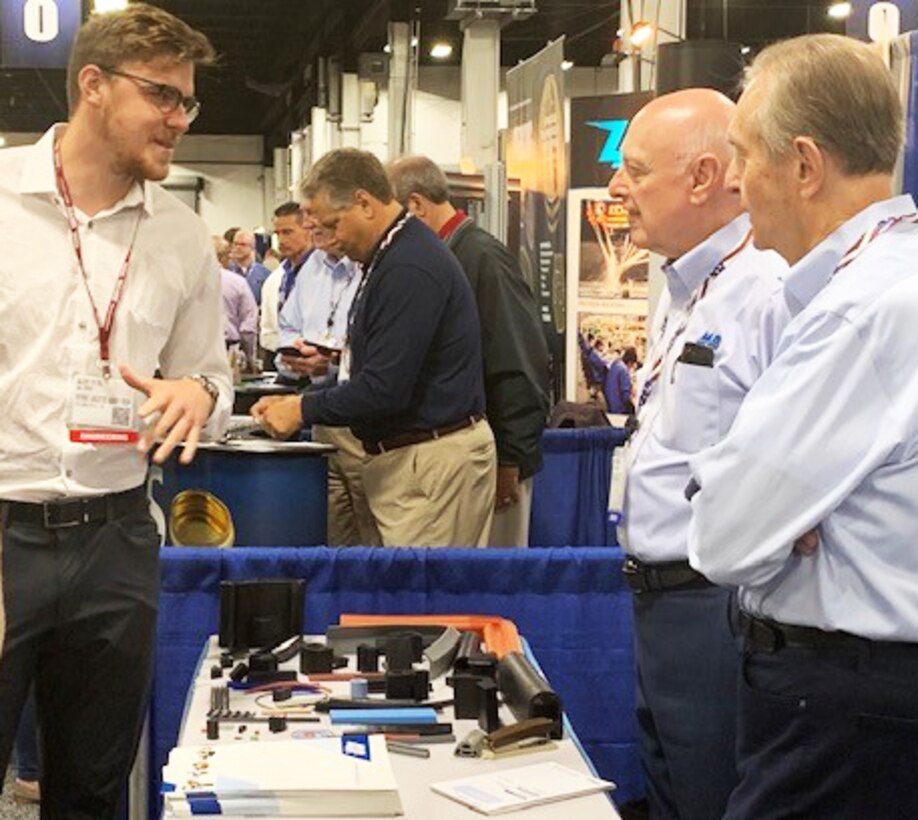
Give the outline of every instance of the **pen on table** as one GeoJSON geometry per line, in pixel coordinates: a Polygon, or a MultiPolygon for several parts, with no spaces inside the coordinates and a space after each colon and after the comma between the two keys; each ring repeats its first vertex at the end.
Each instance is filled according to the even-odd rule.
{"type": "Polygon", "coordinates": [[[426,748],[420,747],[414,745],[402,743],[395,741],[387,741],[387,748],[391,753],[421,758],[430,758],[430,750],[426,748]]]}
{"type": "Polygon", "coordinates": [[[421,744],[425,745],[432,744],[436,744],[455,743],[456,739],[455,734],[443,735],[429,735],[429,736],[414,734],[390,733],[385,733],[385,737],[387,741],[392,741],[414,745],[421,744]]]}

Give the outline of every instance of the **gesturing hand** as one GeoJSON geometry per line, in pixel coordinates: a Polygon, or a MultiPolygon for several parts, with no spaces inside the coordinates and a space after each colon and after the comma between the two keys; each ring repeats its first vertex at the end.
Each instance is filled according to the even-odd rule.
{"type": "Polygon", "coordinates": [[[153,456],[154,463],[163,463],[179,443],[184,440],[185,446],[179,462],[189,464],[194,456],[199,442],[200,432],[211,414],[214,402],[202,385],[191,379],[175,379],[169,380],[139,377],[123,364],[119,370],[125,382],[148,397],[138,411],[141,418],[146,419],[159,412],[155,425],[151,425],[141,434],[137,447],[140,452],[148,453],[158,439],[162,439],[153,456]]]}

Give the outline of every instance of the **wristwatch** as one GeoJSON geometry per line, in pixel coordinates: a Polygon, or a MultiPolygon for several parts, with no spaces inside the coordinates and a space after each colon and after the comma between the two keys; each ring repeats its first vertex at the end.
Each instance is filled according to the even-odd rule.
{"type": "Polygon", "coordinates": [[[185,377],[201,385],[211,398],[214,406],[215,406],[219,397],[219,390],[215,383],[207,376],[203,374],[198,373],[185,377]]]}

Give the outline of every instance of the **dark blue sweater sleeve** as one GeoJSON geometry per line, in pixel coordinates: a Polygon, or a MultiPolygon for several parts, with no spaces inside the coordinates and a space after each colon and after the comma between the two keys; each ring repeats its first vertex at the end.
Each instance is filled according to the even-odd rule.
{"type": "Polygon", "coordinates": [[[408,265],[402,265],[388,270],[367,296],[366,311],[366,355],[358,372],[347,382],[319,393],[305,394],[301,404],[304,424],[346,425],[363,420],[394,415],[406,409],[411,403],[416,384],[448,300],[446,285],[437,281],[421,268],[408,265]]]}

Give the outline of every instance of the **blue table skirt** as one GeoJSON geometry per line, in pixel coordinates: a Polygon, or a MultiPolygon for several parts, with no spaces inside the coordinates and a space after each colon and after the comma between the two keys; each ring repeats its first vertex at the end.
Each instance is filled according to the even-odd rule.
{"type": "MultiPolygon", "coordinates": [[[[615,799],[619,803],[640,795],[642,783],[635,741],[631,595],[620,579],[621,552],[616,548],[518,550],[317,548],[249,548],[244,550],[164,549],[162,555],[162,589],[151,723],[151,796],[158,794],[161,766],[176,741],[187,690],[204,640],[218,630],[219,581],[261,578],[302,578],[307,580],[305,631],[320,634],[343,613],[492,614],[514,620],[560,697],[574,727],[599,774],[618,783],[615,799]]],[[[159,801],[151,799],[150,818],[159,817],[159,801]]]]}

